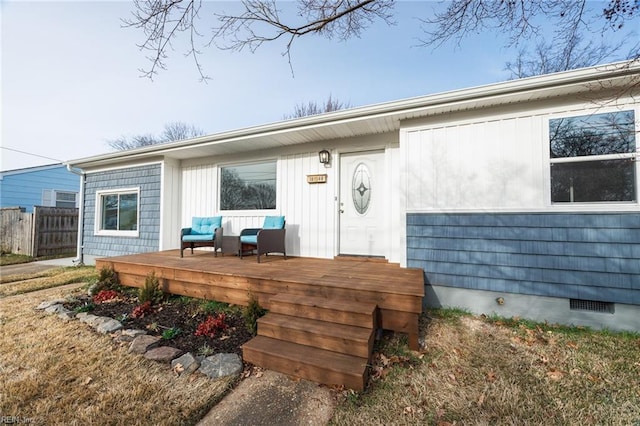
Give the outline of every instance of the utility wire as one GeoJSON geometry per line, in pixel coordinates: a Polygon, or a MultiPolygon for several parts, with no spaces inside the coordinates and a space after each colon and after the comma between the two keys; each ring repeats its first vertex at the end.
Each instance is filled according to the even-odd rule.
{"type": "Polygon", "coordinates": [[[62,163],[64,161],[62,160],[53,158],[40,155],[27,152],[12,148],[2,146],[0,148],[16,152],[41,158],[51,160],[62,163]]]}

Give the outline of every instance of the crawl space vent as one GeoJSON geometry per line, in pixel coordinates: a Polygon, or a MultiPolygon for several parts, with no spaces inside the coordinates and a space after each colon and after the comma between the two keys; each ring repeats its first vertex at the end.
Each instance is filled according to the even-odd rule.
{"type": "Polygon", "coordinates": [[[570,310],[588,311],[591,312],[606,313],[615,314],[615,307],[614,303],[607,302],[586,300],[578,299],[570,299],[570,310]]]}

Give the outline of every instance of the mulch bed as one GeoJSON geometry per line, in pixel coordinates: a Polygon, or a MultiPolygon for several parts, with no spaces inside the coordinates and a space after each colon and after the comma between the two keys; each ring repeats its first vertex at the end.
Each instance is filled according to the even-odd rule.
{"type": "Polygon", "coordinates": [[[152,312],[146,314],[140,318],[135,318],[131,315],[135,307],[139,305],[136,297],[124,295],[117,300],[100,303],[94,303],[89,296],[78,297],[76,301],[65,304],[66,308],[72,310],[88,304],[93,304],[93,309],[87,312],[93,315],[111,317],[121,322],[126,329],[138,329],[145,330],[148,334],[161,337],[164,331],[173,328],[180,329],[180,333],[175,337],[165,340],[163,345],[171,346],[196,355],[210,355],[218,353],[235,353],[242,356],[241,346],[253,337],[247,327],[241,313],[241,308],[229,306],[224,309],[226,330],[217,333],[215,337],[203,336],[196,336],[195,332],[199,324],[206,320],[209,315],[216,315],[216,312],[205,312],[202,305],[202,301],[195,299],[188,299],[171,296],[161,304],[152,305],[152,312]]]}

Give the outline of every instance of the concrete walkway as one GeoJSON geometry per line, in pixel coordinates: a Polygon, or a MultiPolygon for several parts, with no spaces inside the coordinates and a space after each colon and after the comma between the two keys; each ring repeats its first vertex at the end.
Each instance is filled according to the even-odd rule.
{"type": "Polygon", "coordinates": [[[53,259],[20,264],[1,266],[0,269],[0,276],[4,276],[22,274],[28,274],[40,272],[63,266],[73,266],[72,262],[73,258],[61,258],[57,259],[53,259]]]}
{"type": "Polygon", "coordinates": [[[306,380],[297,380],[273,371],[266,370],[243,380],[197,424],[201,426],[215,426],[219,425],[232,426],[263,426],[326,425],[332,416],[336,401],[332,391],[328,388],[306,380]]]}

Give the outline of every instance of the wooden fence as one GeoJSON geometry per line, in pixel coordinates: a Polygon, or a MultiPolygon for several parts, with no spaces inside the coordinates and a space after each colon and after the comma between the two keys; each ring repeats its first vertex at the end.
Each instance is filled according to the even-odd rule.
{"type": "Polygon", "coordinates": [[[3,252],[28,255],[34,257],[51,256],[65,254],[74,254],[77,246],[78,218],[78,208],[65,208],[34,206],[34,213],[26,213],[21,207],[4,208],[0,209],[1,248],[3,252]]]}

